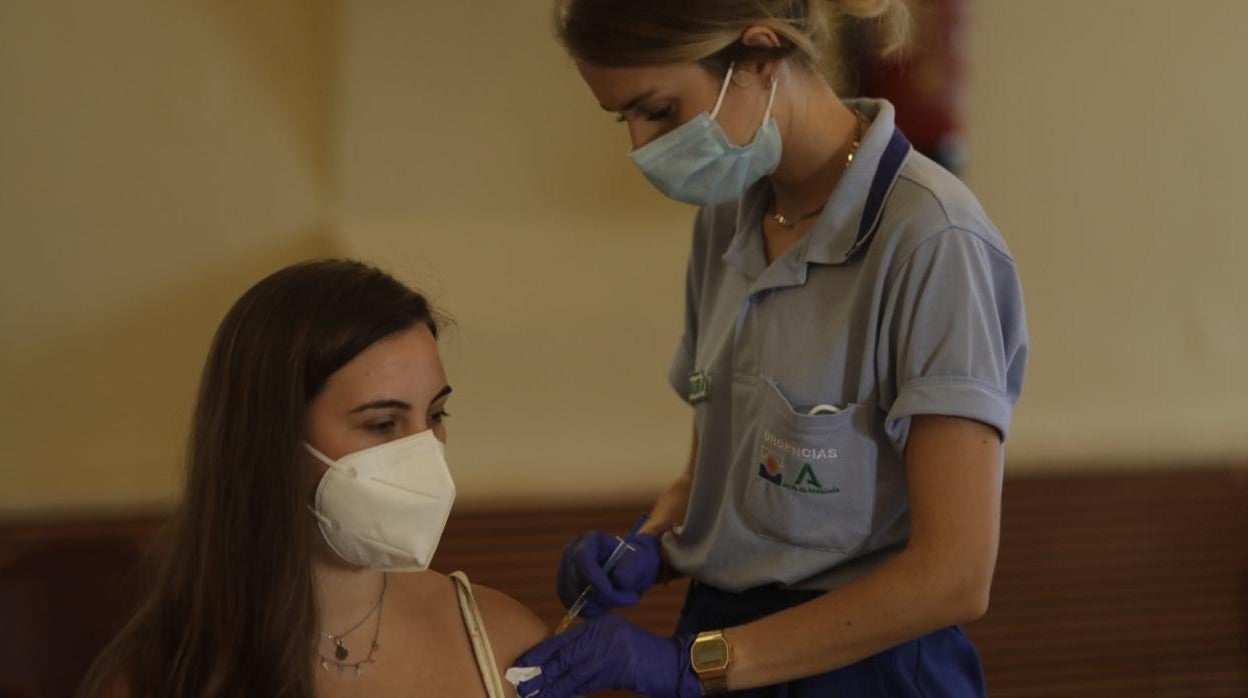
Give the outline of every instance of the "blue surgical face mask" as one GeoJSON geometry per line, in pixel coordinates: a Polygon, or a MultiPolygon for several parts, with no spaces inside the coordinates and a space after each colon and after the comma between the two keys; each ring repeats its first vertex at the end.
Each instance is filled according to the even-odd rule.
{"type": "Polygon", "coordinates": [[[670,198],[696,205],[712,205],[740,198],[749,187],[775,170],[781,159],[781,141],[778,127],[771,115],[777,84],[773,81],[763,121],[752,142],[744,146],[737,146],[731,143],[715,119],[722,105],[733,71],[730,65],[714,108],[710,113],[703,112],[684,124],[630,153],[630,157],[652,184],[670,198]]]}

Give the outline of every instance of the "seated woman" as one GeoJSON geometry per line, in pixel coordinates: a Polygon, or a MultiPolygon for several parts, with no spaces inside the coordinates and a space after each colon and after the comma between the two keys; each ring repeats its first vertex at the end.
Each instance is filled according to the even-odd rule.
{"type": "Polygon", "coordinates": [[[185,493],[167,533],[167,556],[151,597],[96,663],[82,690],[85,696],[291,696],[515,696],[511,686],[498,673],[548,632],[537,616],[499,592],[469,585],[465,576],[427,571],[456,492],[443,456],[449,387],[435,339],[439,327],[425,299],[388,275],[363,263],[330,260],[304,263],[282,269],[256,284],[235,303],[216,333],[202,377],[189,445],[185,493]]]}

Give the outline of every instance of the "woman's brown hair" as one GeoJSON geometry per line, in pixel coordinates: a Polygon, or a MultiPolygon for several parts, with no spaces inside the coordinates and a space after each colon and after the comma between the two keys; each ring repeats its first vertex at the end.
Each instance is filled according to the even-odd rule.
{"type": "Polygon", "coordinates": [[[318,618],[311,570],[316,528],[304,498],[314,485],[302,446],[307,407],[333,373],[378,339],[423,323],[437,335],[437,325],[426,299],[375,267],[354,261],[326,260],[297,264],[278,271],[253,286],[232,306],[216,332],[202,375],[187,452],[187,474],[182,499],[165,532],[163,564],[149,599],[97,661],[80,694],[92,698],[122,684],[134,698],[256,696],[308,698],[314,695],[313,667],[318,635],[318,618]]]}
{"type": "Polygon", "coordinates": [[[801,66],[832,71],[836,68],[827,62],[841,19],[857,19],[871,23],[879,52],[888,54],[905,45],[911,23],[906,4],[901,0],[556,0],[556,34],[572,56],[593,64],[618,66],[689,62],[700,62],[722,73],[729,61],[743,62],[755,59],[794,59],[801,66]],[[781,46],[773,49],[748,47],[738,43],[743,32],[752,25],[771,28],[781,40],[781,46]]]}

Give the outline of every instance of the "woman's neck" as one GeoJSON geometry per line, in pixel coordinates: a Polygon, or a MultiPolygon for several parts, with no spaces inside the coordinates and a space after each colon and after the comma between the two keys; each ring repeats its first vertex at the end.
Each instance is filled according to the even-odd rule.
{"type": "Polygon", "coordinates": [[[377,602],[384,584],[384,575],[382,571],[348,566],[328,556],[333,554],[327,551],[317,556],[313,564],[313,579],[322,633],[338,634],[355,624],[369,612],[377,602]]]}
{"type": "Polygon", "coordinates": [[[789,100],[782,125],[783,140],[781,165],[770,177],[774,195],[774,211],[792,217],[817,209],[828,201],[843,173],[857,126],[857,118],[853,111],[843,105],[826,81],[818,75],[800,70],[789,70],[788,75],[794,97],[789,100]]]}

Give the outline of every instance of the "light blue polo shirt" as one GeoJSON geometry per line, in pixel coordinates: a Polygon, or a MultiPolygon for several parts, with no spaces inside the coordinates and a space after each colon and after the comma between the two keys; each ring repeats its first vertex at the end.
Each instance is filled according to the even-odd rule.
{"type": "Polygon", "coordinates": [[[969,190],[955,177],[913,149],[894,124],[894,107],[881,100],[848,101],[872,120],[853,161],[812,230],[769,266],[765,260],[761,222],[768,206],[769,183],[758,182],[738,201],[698,210],[687,272],[686,328],[668,375],[675,390],[694,406],[700,444],[685,524],[663,540],[667,560],[677,569],[715,587],[733,592],[768,583],[829,590],[866,574],[904,547],[909,535],[909,508],[903,455],[912,415],[952,415],[982,421],[1008,436],[1013,406],[1021,391],[1027,352],[1024,310],[1015,265],[1003,241],[969,190]]]}

